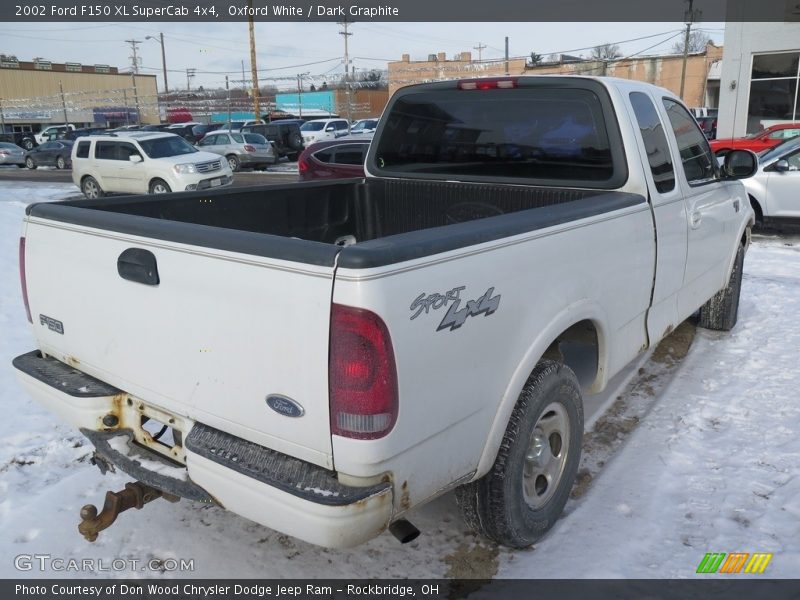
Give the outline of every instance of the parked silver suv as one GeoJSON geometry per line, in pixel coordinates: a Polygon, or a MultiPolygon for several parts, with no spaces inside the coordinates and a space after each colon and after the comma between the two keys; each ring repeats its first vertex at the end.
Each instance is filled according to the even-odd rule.
{"type": "Polygon", "coordinates": [[[240,133],[228,131],[213,131],[206,135],[197,145],[200,149],[226,157],[230,169],[235,172],[244,167],[264,168],[277,162],[277,155],[271,143],[260,134],[248,133],[240,133]]]}

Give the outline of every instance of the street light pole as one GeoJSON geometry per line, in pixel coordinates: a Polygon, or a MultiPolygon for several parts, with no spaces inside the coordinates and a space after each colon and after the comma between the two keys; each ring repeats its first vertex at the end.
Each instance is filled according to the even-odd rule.
{"type": "Polygon", "coordinates": [[[169,91],[168,88],[168,81],[166,61],[165,55],[164,34],[160,33],[158,39],[153,36],[146,36],[145,40],[153,40],[161,44],[161,48],[162,60],[162,64],[164,83],[164,89],[165,93],[169,91]]]}

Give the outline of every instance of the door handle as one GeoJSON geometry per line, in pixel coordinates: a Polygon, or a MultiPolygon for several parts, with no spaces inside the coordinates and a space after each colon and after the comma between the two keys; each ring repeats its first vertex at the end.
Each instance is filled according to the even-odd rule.
{"type": "Polygon", "coordinates": [[[740,201],[739,199],[735,199],[733,202],[733,206],[736,213],[738,213],[740,210],[740,201]]]}
{"type": "Polygon", "coordinates": [[[695,211],[691,214],[690,221],[691,227],[694,229],[698,228],[700,224],[702,219],[702,215],[700,211],[695,211]]]}
{"type": "Polygon", "coordinates": [[[118,258],[117,265],[118,273],[123,279],[148,285],[155,286],[160,283],[156,259],[152,252],[138,248],[129,248],[120,254],[118,258]]]}

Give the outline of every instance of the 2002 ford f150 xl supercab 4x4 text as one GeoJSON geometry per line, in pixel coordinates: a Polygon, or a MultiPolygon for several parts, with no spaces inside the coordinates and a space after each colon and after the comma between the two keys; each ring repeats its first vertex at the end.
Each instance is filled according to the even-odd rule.
{"type": "Polygon", "coordinates": [[[22,288],[38,349],[13,361],[29,394],[80,429],[96,446],[94,461],[103,470],[112,464],[139,480],[108,496],[102,512],[84,506],[80,531],[91,540],[123,510],[162,495],[213,503],[272,528],[320,545],[342,547],[362,543],[388,529],[406,540],[418,533],[404,518],[410,510],[454,488],[467,522],[494,541],[521,548],[541,537],[559,517],[576,475],[583,431],[582,392],[595,393],[616,373],[699,309],[701,325],[726,331],[736,323],[743,261],[754,216],[739,178],[753,173],[756,157],[747,151],[731,152],[719,168],[705,137],[686,108],[670,92],[641,83],[607,78],[523,77],[449,81],[402,88],[390,100],[368,153],[365,179],[217,191],[43,203],[29,205],[19,246],[22,288]]]}

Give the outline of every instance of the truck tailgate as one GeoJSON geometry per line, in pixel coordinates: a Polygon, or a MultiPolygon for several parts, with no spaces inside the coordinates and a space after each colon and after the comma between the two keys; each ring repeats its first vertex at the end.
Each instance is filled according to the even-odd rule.
{"type": "Polygon", "coordinates": [[[142,400],[273,449],[328,468],[332,467],[328,398],[328,343],[333,267],[299,263],[136,236],[30,217],[26,229],[25,271],[33,325],[39,347],[47,353],[142,400]],[[148,284],[123,278],[118,270],[118,258],[128,249],[138,249],[138,256],[152,255],[156,262],[158,282],[148,284]],[[275,411],[266,401],[273,394],[295,401],[286,415],[275,411]]]}

